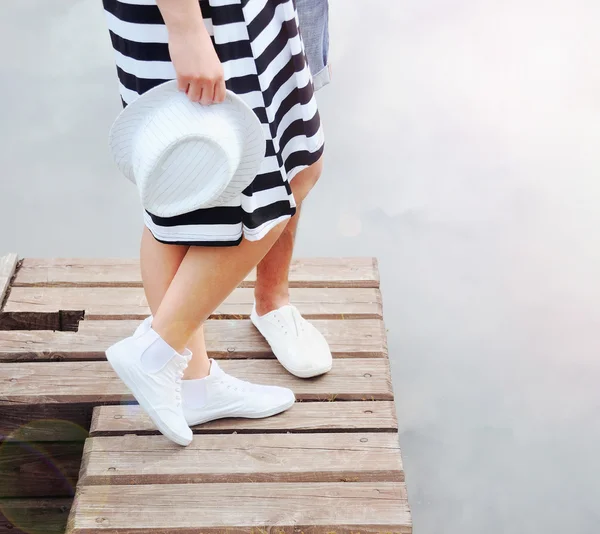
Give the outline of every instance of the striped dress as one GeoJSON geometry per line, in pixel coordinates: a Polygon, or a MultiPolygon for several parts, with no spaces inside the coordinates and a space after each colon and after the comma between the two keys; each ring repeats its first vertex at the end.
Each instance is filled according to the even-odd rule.
{"type": "MultiPolygon", "coordinates": [[[[266,153],[258,174],[248,188],[237,198],[222,206],[198,210],[174,217],[165,218],[144,212],[144,222],[156,239],[164,243],[213,246],[230,246],[239,244],[244,237],[249,240],[258,240],[277,224],[293,215],[296,207],[289,183],[298,172],[317,161],[322,155],[324,142],[312,81],[298,27],[298,20],[294,0],[199,0],[203,17],[224,70],[226,87],[244,99],[261,121],[266,141],[266,153]]],[[[103,0],[110,36],[115,53],[122,102],[125,107],[147,90],[176,76],[169,54],[166,27],[154,0],[103,0]]]]}

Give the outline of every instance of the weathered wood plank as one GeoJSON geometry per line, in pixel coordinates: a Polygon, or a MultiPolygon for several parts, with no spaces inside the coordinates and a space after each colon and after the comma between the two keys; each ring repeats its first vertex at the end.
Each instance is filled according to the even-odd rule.
{"type": "Polygon", "coordinates": [[[76,403],[50,404],[38,403],[36,404],[0,404],[0,440],[35,441],[83,441],[87,438],[92,415],[93,405],[89,403],[76,403]]]}
{"type": "MultiPolygon", "coordinates": [[[[0,362],[31,361],[61,361],[100,360],[105,359],[104,349],[123,338],[131,335],[140,321],[87,321],[80,321],[78,332],[69,332],[38,330],[0,330],[0,362]]],[[[323,334],[327,340],[335,357],[385,357],[387,353],[386,333],[383,321],[379,319],[358,319],[353,321],[317,320],[311,321],[323,334]]],[[[251,358],[274,358],[271,350],[266,342],[249,320],[209,320],[204,328],[208,352],[211,357],[220,359],[251,358]]]]}
{"type": "Polygon", "coordinates": [[[10,284],[18,263],[18,257],[16,253],[11,253],[4,256],[0,257],[0,309],[2,309],[2,305],[7,294],[10,284]]]}
{"type": "Polygon", "coordinates": [[[136,486],[80,486],[68,523],[67,534],[88,534],[103,533],[120,534],[161,533],[193,534],[204,533],[216,534],[230,531],[247,534],[270,531],[274,534],[365,533],[411,534],[412,527],[405,485],[400,482],[365,483],[273,483],[148,485],[136,486]]]}
{"type": "MultiPolygon", "coordinates": [[[[28,314],[55,314],[62,310],[84,310],[86,319],[104,320],[111,319],[122,319],[141,320],[150,313],[142,288],[82,288],[14,287],[6,302],[3,315],[28,314]]],[[[315,319],[345,318],[350,319],[380,318],[382,314],[381,295],[379,289],[373,288],[296,288],[290,290],[291,299],[305,317],[315,319]]],[[[237,288],[215,311],[212,318],[223,318],[238,319],[247,318],[251,311],[254,298],[252,288],[237,288]]]]}
{"type": "Polygon", "coordinates": [[[84,442],[44,443],[4,442],[0,447],[0,497],[45,497],[72,496],[77,482],[84,442]]]}
{"type": "MultiPolygon", "coordinates": [[[[395,432],[398,428],[394,403],[389,401],[349,401],[347,402],[307,402],[297,403],[289,410],[277,416],[263,419],[224,419],[209,422],[193,428],[195,434],[225,433],[312,432],[395,432]]],[[[90,428],[90,436],[120,435],[129,433],[142,434],[154,434],[158,432],[150,419],[138,405],[97,406],[94,411],[90,428]]]]}
{"type": "MultiPolygon", "coordinates": [[[[0,365],[0,404],[77,403],[117,403],[133,399],[124,384],[117,378],[108,362],[47,362],[37,363],[28,362],[24,363],[5,363],[0,365]]],[[[260,384],[270,384],[292,388],[299,400],[393,400],[389,363],[387,359],[340,359],[335,362],[332,370],[325,375],[308,380],[297,378],[283,371],[279,363],[274,360],[224,360],[220,364],[224,370],[236,377],[260,384]]]]}
{"type": "Polygon", "coordinates": [[[64,534],[68,517],[72,502],[72,498],[44,498],[22,499],[0,499],[0,534],[64,534]]]}
{"type": "Polygon", "coordinates": [[[349,434],[237,434],[196,436],[191,444],[183,449],[162,436],[140,436],[134,435],[90,438],[86,442],[78,485],[128,484],[152,484],[268,482],[336,482],[403,481],[404,477],[397,434],[385,433],[353,433],[349,434]]]}
{"type": "Polygon", "coordinates": [[[0,312],[0,331],[9,330],[48,330],[71,331],[77,331],[79,322],[84,318],[84,310],[59,310],[57,311],[48,313],[32,312],[0,312]]]}
{"type": "MultiPolygon", "coordinates": [[[[80,286],[91,287],[142,287],[139,259],[86,259],[70,258],[48,259],[26,258],[14,282],[15,287],[31,287],[35,286],[58,287],[76,287],[80,286]]],[[[376,260],[372,258],[360,257],[356,258],[310,258],[293,260],[290,270],[290,287],[379,287],[379,277],[376,260]]],[[[242,287],[253,287],[257,274],[253,271],[242,284],[242,287]]]]}

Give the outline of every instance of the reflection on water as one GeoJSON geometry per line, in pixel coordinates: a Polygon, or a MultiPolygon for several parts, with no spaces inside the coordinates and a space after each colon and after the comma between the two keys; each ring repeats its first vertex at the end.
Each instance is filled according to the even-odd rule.
{"type": "MultiPolygon", "coordinates": [[[[305,207],[298,242],[298,255],[377,255],[380,263],[403,450],[416,533],[595,533],[600,522],[597,448],[600,441],[599,285],[600,253],[596,238],[600,221],[599,128],[600,71],[598,64],[600,2],[593,0],[458,0],[382,1],[332,0],[333,84],[320,93],[320,102],[328,141],[326,173],[305,207]]],[[[112,57],[99,3],[88,0],[22,0],[4,8],[0,22],[0,39],[15,52],[4,60],[0,93],[11,106],[4,110],[0,130],[5,178],[0,184],[1,249],[37,256],[135,256],[140,222],[134,191],[116,173],[105,149],[106,132],[119,107],[112,57]],[[21,27],[30,28],[26,41],[21,27]]]]}

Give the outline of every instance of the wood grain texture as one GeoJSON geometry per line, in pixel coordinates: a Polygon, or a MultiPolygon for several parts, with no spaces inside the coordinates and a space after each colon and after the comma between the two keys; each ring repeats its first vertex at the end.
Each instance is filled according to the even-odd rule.
{"type": "MultiPolygon", "coordinates": [[[[94,321],[86,320],[80,322],[78,332],[12,330],[0,331],[0,362],[35,361],[70,361],[101,360],[105,359],[105,351],[108,346],[132,334],[140,321],[94,321]]],[[[385,357],[387,353],[386,333],[383,321],[379,319],[358,319],[353,321],[325,320],[316,320],[311,321],[323,334],[329,343],[333,356],[338,358],[355,357],[385,357]]],[[[205,334],[209,356],[219,359],[254,358],[274,358],[270,347],[249,320],[211,320],[206,323],[205,334]]]]}
{"type": "MultiPolygon", "coordinates": [[[[142,287],[141,278],[138,259],[86,259],[70,258],[48,259],[26,258],[15,281],[15,287],[32,287],[36,286],[55,287],[142,287]]],[[[293,260],[290,270],[290,287],[379,287],[379,277],[376,260],[372,258],[360,257],[356,258],[310,258],[293,260]]],[[[253,287],[257,274],[253,271],[242,284],[242,287],[253,287]]]]}
{"type": "MultiPolygon", "coordinates": [[[[5,306],[5,312],[32,313],[55,313],[61,310],[84,310],[86,319],[143,319],[150,313],[142,288],[13,288],[5,306]]],[[[381,296],[378,289],[368,288],[347,289],[343,288],[297,288],[291,290],[291,300],[307,318],[381,318],[381,296]]],[[[249,288],[237,288],[215,311],[213,318],[247,318],[251,310],[253,302],[253,290],[249,288]]]]}
{"type": "MultiPolygon", "coordinates": [[[[141,320],[150,314],[142,288],[98,288],[14,287],[11,291],[4,308],[4,314],[50,314],[65,310],[85,310],[85,318],[91,320],[124,319],[141,320]]],[[[306,318],[319,319],[343,318],[350,319],[381,318],[382,313],[380,289],[370,288],[295,288],[290,290],[291,300],[306,318]]],[[[215,311],[211,318],[243,319],[249,317],[254,299],[252,288],[237,288],[215,311]]]]}
{"type": "Polygon", "coordinates": [[[0,404],[0,440],[35,441],[83,441],[87,438],[93,409],[93,405],[89,403],[73,403],[53,404],[38,403],[36,404],[0,404]]]}
{"type": "Polygon", "coordinates": [[[7,294],[10,284],[18,263],[18,256],[14,252],[0,257],[0,309],[2,309],[2,305],[7,294]]]}
{"type": "Polygon", "coordinates": [[[68,517],[72,502],[72,498],[32,498],[26,499],[20,498],[18,499],[0,499],[0,534],[64,534],[68,517]]]}
{"type": "Polygon", "coordinates": [[[335,482],[404,481],[404,476],[397,434],[385,433],[352,433],[348,434],[237,434],[196,436],[189,446],[182,448],[162,436],[140,436],[134,435],[90,438],[86,442],[78,485],[128,484],[151,484],[269,482],[335,482]]]}
{"type": "Polygon", "coordinates": [[[379,482],[372,483],[273,483],[146,485],[138,486],[117,485],[80,487],[70,516],[67,530],[67,534],[91,534],[100,533],[123,534],[159,533],[196,534],[200,533],[221,534],[228,532],[255,534],[266,532],[273,534],[326,534],[376,533],[383,534],[411,534],[412,527],[405,485],[401,482],[379,482]]]}
{"type": "MultiPolygon", "coordinates": [[[[61,362],[25,363],[5,363],[0,365],[0,404],[95,403],[116,403],[134,400],[125,386],[117,377],[107,362],[61,362]]],[[[292,388],[299,400],[393,400],[389,363],[387,359],[373,359],[338,359],[331,371],[325,375],[311,379],[299,379],[283,371],[279,363],[274,360],[224,360],[220,364],[224,370],[236,377],[256,383],[276,385],[292,388]]]]}
{"type": "MultiPolygon", "coordinates": [[[[305,402],[297,403],[289,410],[274,417],[259,419],[224,419],[209,422],[193,428],[194,433],[199,434],[229,433],[234,432],[241,433],[306,432],[396,432],[398,427],[394,403],[389,401],[349,401],[347,402],[305,402]]],[[[94,409],[90,430],[90,436],[117,435],[130,433],[143,434],[157,434],[154,424],[142,409],[137,405],[100,406],[94,409]]]]}
{"type": "Polygon", "coordinates": [[[51,443],[11,442],[5,442],[0,445],[0,497],[29,497],[72,496],[77,482],[84,443],[80,442],[51,443]]]}
{"type": "MultiPolygon", "coordinates": [[[[252,306],[255,273],[251,274],[215,312],[206,329],[209,354],[221,360],[225,371],[248,381],[291,387],[300,401],[290,410],[273,418],[219,420],[194,428],[195,439],[187,449],[175,445],[160,435],[104,359],[106,347],[130,334],[149,311],[142,291],[138,260],[26,259],[19,265],[0,317],[0,507],[7,512],[0,522],[0,531],[52,534],[62,532],[75,481],[82,473],[66,531],[79,534],[205,533],[336,534],[411,534],[412,528],[399,446],[376,259],[368,258],[300,259],[292,264],[290,279],[292,302],[325,334],[336,360],[330,374],[310,380],[298,379],[285,372],[273,356],[269,347],[247,319],[252,306]],[[94,436],[87,438],[90,420],[94,436]]],[[[16,256],[0,260],[0,298],[17,265],[16,256]]]]}

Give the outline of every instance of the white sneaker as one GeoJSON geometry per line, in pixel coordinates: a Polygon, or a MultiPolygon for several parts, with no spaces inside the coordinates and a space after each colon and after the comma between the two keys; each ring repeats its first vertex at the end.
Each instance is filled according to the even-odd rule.
{"type": "Polygon", "coordinates": [[[146,332],[151,329],[152,322],[153,320],[153,316],[151,315],[146,318],[143,321],[136,329],[133,335],[133,337],[138,337],[146,332]]]}
{"type": "Polygon", "coordinates": [[[184,417],[181,399],[181,383],[183,374],[191,357],[191,352],[187,351],[184,355],[176,353],[147,323],[146,328],[112,346],[106,351],[107,359],[119,377],[131,391],[134,397],[151,418],[160,432],[175,443],[185,446],[191,443],[193,435],[184,417]]]}
{"type": "Polygon", "coordinates": [[[286,370],[297,377],[306,378],[317,376],[328,372],[332,367],[332,355],[327,342],[322,334],[310,323],[303,318],[297,308],[291,305],[287,305],[262,316],[257,315],[255,304],[250,317],[252,322],[267,341],[276,357],[286,370]]]}
{"type": "Polygon", "coordinates": [[[257,385],[237,379],[225,373],[215,361],[211,359],[210,375],[205,378],[196,380],[183,380],[183,401],[184,413],[187,423],[192,427],[212,420],[229,417],[248,418],[261,418],[273,416],[292,407],[295,401],[294,393],[290,390],[282,387],[257,385]]]}

